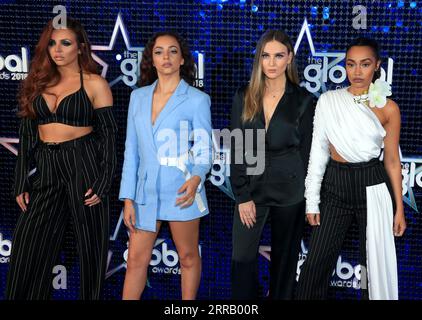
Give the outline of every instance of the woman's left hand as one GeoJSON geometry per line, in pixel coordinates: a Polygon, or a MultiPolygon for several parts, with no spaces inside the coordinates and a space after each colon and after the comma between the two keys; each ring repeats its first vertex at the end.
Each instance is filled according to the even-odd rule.
{"type": "Polygon", "coordinates": [[[195,175],[185,182],[182,186],[178,191],[179,194],[184,192],[186,193],[182,196],[176,199],[176,205],[180,205],[181,208],[189,207],[194,202],[197,189],[201,181],[200,177],[195,175]]]}
{"type": "Polygon", "coordinates": [[[93,190],[91,188],[86,192],[85,197],[85,198],[91,195],[92,193],[92,195],[92,196],[85,200],[84,203],[85,205],[89,206],[93,206],[101,202],[101,199],[95,194],[93,194],[93,190]]]}
{"type": "Polygon", "coordinates": [[[394,219],[394,226],[393,230],[394,232],[394,236],[399,237],[401,237],[404,233],[406,228],[406,224],[404,212],[404,210],[402,207],[401,211],[399,208],[396,212],[394,219]]]}

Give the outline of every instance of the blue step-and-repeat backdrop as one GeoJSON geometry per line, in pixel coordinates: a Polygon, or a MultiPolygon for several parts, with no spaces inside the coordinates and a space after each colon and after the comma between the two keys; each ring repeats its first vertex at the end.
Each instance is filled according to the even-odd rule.
{"type": "MultiPolygon", "coordinates": [[[[403,183],[403,192],[408,228],[404,237],[396,240],[399,269],[399,293],[401,299],[422,299],[422,196],[422,119],[422,1],[400,1],[256,0],[163,0],[102,1],[98,0],[70,1],[16,1],[0,0],[0,300],[3,296],[14,229],[19,211],[12,195],[13,174],[18,145],[17,91],[20,81],[26,77],[36,42],[46,22],[56,15],[53,11],[54,5],[63,5],[69,15],[80,20],[84,24],[92,44],[93,56],[98,63],[102,75],[110,84],[114,97],[114,109],[119,127],[117,146],[119,165],[111,194],[112,202],[110,244],[104,299],[120,299],[126,266],[128,234],[122,221],[122,203],[117,200],[123,156],[127,111],[130,92],[135,88],[143,49],[147,41],[154,32],[162,30],[176,30],[188,39],[197,64],[196,85],[212,97],[212,118],[214,129],[228,128],[231,102],[235,89],[248,81],[256,43],[262,33],[269,28],[284,29],[294,41],[302,85],[316,96],[327,90],[347,85],[344,64],[344,52],[347,45],[354,38],[363,35],[377,39],[382,46],[383,76],[393,87],[393,98],[400,106],[402,118],[401,147],[403,183]]],[[[215,162],[207,183],[207,191],[211,212],[201,223],[200,248],[203,261],[202,280],[198,295],[199,299],[230,299],[230,265],[233,204],[231,189],[227,179],[227,146],[216,145],[215,162]]],[[[154,247],[144,299],[180,299],[180,271],[179,260],[167,226],[165,224],[154,247]]],[[[355,299],[359,297],[360,276],[359,272],[357,226],[353,225],[333,273],[330,289],[330,299],[355,299]]],[[[53,270],[53,298],[58,299],[76,299],[78,295],[79,271],[75,242],[70,223],[60,259],[53,270]]],[[[266,226],[259,251],[260,279],[260,296],[265,297],[268,291],[270,250],[269,241],[270,226],[266,226]]],[[[297,270],[298,274],[306,256],[310,227],[305,232],[297,270]]]]}

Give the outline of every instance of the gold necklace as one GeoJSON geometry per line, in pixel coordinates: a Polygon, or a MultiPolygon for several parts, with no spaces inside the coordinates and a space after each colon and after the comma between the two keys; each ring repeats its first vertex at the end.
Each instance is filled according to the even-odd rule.
{"type": "Polygon", "coordinates": [[[275,93],[269,92],[271,91],[267,88],[269,87],[266,87],[266,90],[268,90],[268,93],[273,97],[271,98],[276,98],[278,91],[280,94],[284,92],[285,88],[283,88],[280,90],[272,91],[275,93]]]}

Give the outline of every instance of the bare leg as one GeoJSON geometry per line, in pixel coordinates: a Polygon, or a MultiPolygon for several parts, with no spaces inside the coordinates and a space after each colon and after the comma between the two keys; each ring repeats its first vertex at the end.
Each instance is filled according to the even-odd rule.
{"type": "Polygon", "coordinates": [[[162,222],[157,221],[156,232],[152,232],[141,230],[136,230],[136,232],[131,232],[129,239],[129,248],[127,264],[127,269],[124,282],[123,295],[123,300],[139,300],[145,287],[147,276],[148,267],[151,259],[152,250],[162,222]]]}
{"type": "Polygon", "coordinates": [[[198,247],[199,241],[199,225],[200,219],[190,220],[192,221],[180,222],[169,222],[173,239],[180,259],[181,271],[182,300],[195,300],[201,277],[201,260],[198,247]]]}

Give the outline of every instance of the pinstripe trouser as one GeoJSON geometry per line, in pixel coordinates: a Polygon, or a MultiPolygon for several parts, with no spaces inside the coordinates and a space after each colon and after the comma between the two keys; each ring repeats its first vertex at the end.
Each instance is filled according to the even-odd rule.
{"type": "Polygon", "coordinates": [[[20,214],[13,237],[11,257],[5,295],[6,299],[49,299],[52,286],[52,269],[57,261],[66,227],[69,222],[69,218],[73,219],[73,223],[80,263],[80,299],[99,299],[106,267],[109,231],[109,205],[107,197],[103,197],[100,203],[91,207],[85,206],[83,202],[85,193],[101,173],[98,168],[97,147],[93,133],[80,138],[55,145],[49,145],[41,142],[37,147],[34,155],[37,169],[33,176],[31,185],[30,198],[27,211],[20,214]]]}
{"type": "Polygon", "coordinates": [[[359,231],[359,262],[362,267],[361,281],[362,299],[368,299],[366,268],[367,263],[366,246],[367,206],[366,187],[382,183],[386,183],[392,199],[394,199],[389,178],[382,163],[377,158],[364,163],[341,163],[330,159],[324,177],[321,188],[320,217],[320,226],[313,227],[307,257],[302,267],[299,279],[296,298],[301,300],[312,299],[326,299],[331,276],[340,252],[344,238],[354,218],[357,219],[359,231]]]}

